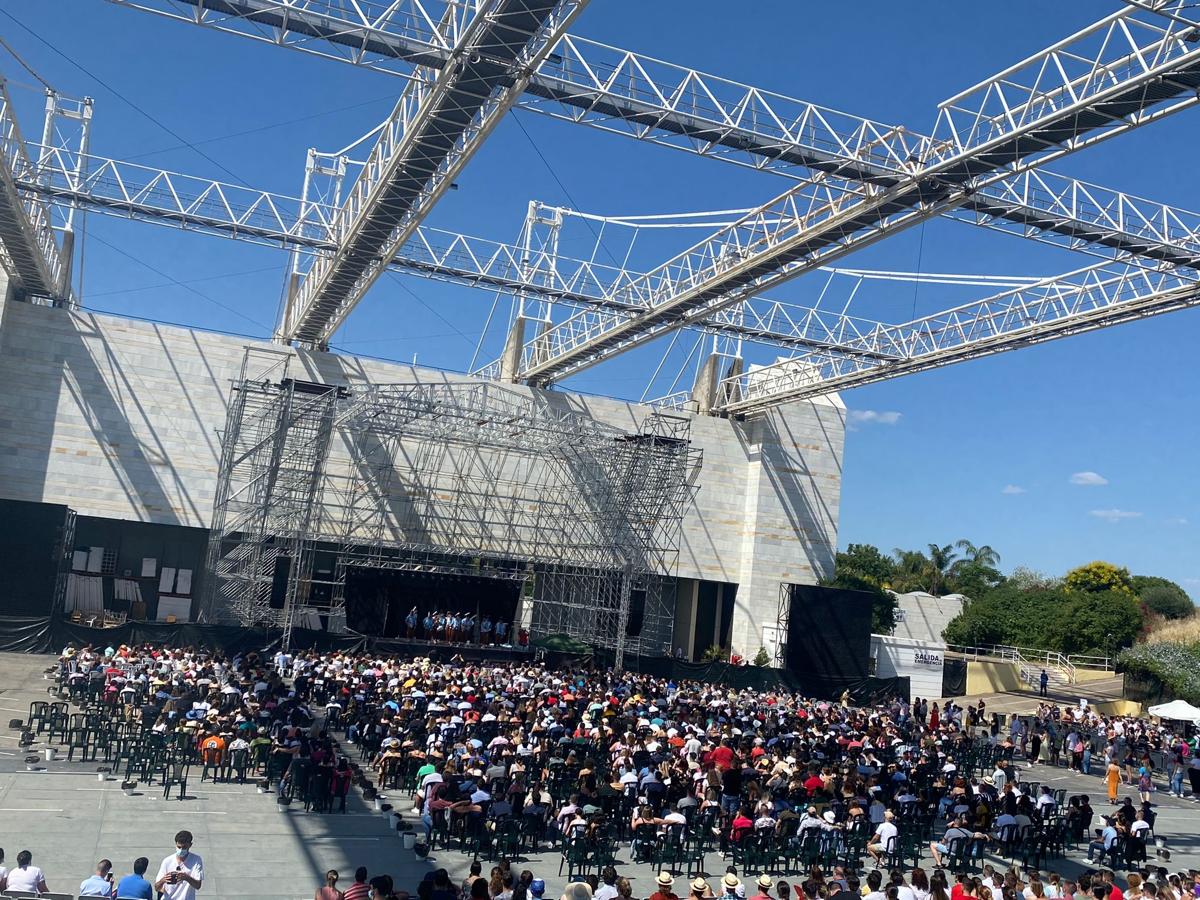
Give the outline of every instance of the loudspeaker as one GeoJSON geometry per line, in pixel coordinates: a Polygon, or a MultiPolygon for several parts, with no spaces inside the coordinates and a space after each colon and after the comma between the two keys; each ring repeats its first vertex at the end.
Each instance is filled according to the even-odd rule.
{"type": "Polygon", "coordinates": [[[868,676],[873,595],[866,592],[807,585],[788,585],[791,593],[785,662],[789,670],[818,678],[864,678],[868,676]]]}
{"type": "Polygon", "coordinates": [[[646,601],[646,591],[634,589],[630,594],[630,609],[625,631],[626,637],[639,637],[643,626],[646,601]]]}
{"type": "Polygon", "coordinates": [[[290,556],[279,555],[275,558],[275,562],[269,606],[273,609],[283,609],[285,605],[288,582],[292,560],[290,556]]]}
{"type": "Polygon", "coordinates": [[[57,579],[63,567],[63,541],[68,531],[66,506],[22,501],[0,500],[0,607],[5,615],[24,616],[46,616],[51,614],[57,579]]]}

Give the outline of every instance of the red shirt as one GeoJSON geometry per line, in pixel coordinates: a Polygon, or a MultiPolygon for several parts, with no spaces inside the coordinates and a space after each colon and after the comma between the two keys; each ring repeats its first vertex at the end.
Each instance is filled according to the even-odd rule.
{"type": "Polygon", "coordinates": [[[711,754],[711,758],[716,766],[723,770],[729,770],[732,766],[735,754],[731,748],[721,745],[714,749],[711,754]]]}
{"type": "Polygon", "coordinates": [[[803,786],[809,793],[813,793],[824,788],[824,782],[818,775],[814,774],[803,782],[803,786]]]}
{"type": "Polygon", "coordinates": [[[1111,900],[1123,900],[1124,894],[1122,890],[1114,883],[1111,885],[1112,889],[1110,895],[1111,900]]]}
{"type": "Polygon", "coordinates": [[[959,883],[955,883],[951,889],[950,894],[951,900],[962,900],[964,892],[963,889],[963,885],[959,883]]]}

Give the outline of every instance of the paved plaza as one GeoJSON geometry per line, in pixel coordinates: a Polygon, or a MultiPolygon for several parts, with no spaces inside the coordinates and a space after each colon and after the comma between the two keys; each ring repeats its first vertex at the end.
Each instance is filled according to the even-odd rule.
{"type": "MultiPolygon", "coordinates": [[[[11,866],[19,850],[28,849],[45,872],[52,892],[74,892],[100,857],[112,858],[119,876],[128,872],[135,857],[149,856],[153,875],[159,861],[173,850],[173,834],[184,827],[195,834],[195,850],[204,857],[207,874],[202,896],[300,900],[311,897],[328,867],[340,870],[345,888],[358,864],[367,866],[371,874],[389,873],[400,888],[413,889],[429,868],[445,867],[457,884],[467,873],[470,859],[453,851],[440,851],[428,861],[418,860],[354,790],[346,814],[278,813],[273,795],[259,795],[253,785],[200,783],[198,767],[193,769],[185,800],[163,800],[161,785],[140,786],[135,796],[124,796],[117,780],[97,781],[97,763],[42,762],[38,771],[27,771],[15,729],[0,732],[0,843],[11,866]]],[[[0,721],[26,716],[30,701],[47,698],[42,670],[55,661],[48,656],[0,654],[0,721]]],[[[1165,836],[1172,851],[1171,870],[1200,866],[1200,805],[1159,794],[1158,834],[1165,836]]],[[[1021,773],[1072,793],[1090,793],[1098,814],[1105,809],[1101,779],[1042,766],[1021,773]]],[[[528,868],[547,881],[547,897],[557,897],[567,879],[559,876],[560,855],[553,851],[521,859],[516,868],[528,868]]],[[[620,872],[633,880],[635,898],[653,893],[654,871],[647,865],[621,865],[620,872]]],[[[1078,851],[1063,859],[1049,861],[1049,868],[1070,876],[1088,867],[1078,851]]],[[[707,874],[719,876],[728,864],[715,852],[706,861],[707,874]]],[[[676,892],[687,894],[683,872],[678,875],[676,892]]],[[[411,821],[407,802],[395,801],[411,821]]],[[[932,868],[927,852],[921,865],[932,868]]],[[[628,848],[619,857],[628,862],[628,848]]]]}

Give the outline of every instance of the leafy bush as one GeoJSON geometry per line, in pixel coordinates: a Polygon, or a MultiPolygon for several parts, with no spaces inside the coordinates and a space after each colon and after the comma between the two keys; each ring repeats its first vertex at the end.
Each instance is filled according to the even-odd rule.
{"type": "Polygon", "coordinates": [[[1153,675],[1176,697],[1192,703],[1200,703],[1200,644],[1162,643],[1137,644],[1122,652],[1118,658],[1119,671],[1153,675]]]}

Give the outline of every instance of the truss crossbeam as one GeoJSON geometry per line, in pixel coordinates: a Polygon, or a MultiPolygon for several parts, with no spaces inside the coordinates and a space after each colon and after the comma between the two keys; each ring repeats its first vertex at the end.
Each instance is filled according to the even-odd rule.
{"type": "Polygon", "coordinates": [[[463,24],[448,14],[448,21],[457,22],[451,56],[440,69],[422,69],[410,83],[383,128],[367,162],[345,202],[330,222],[338,246],[333,253],[318,256],[287,303],[279,337],[322,346],[376,279],[518,97],[527,78],[552,43],[582,9],[587,0],[481,0],[473,16],[463,24]]]}
{"type": "Polygon", "coordinates": [[[33,170],[26,144],[19,130],[5,82],[0,78],[0,265],[21,291],[30,295],[53,299],[65,299],[69,292],[69,286],[65,284],[65,264],[53,231],[49,205],[44,198],[21,189],[17,179],[18,174],[33,170]]]}
{"type": "MultiPolygon", "coordinates": [[[[530,79],[518,106],[556,118],[759,169],[807,179],[810,170],[890,187],[909,175],[914,162],[929,158],[935,140],[902,127],[881,123],[571,35],[563,35],[530,79]]],[[[442,65],[450,53],[419,32],[411,2],[368,8],[327,0],[109,0],[117,4],[372,69],[410,77],[411,65],[442,65]]],[[[1189,264],[1161,254],[1161,245],[1173,243],[1159,231],[1160,216],[1133,214],[1131,221],[1144,220],[1146,227],[1141,235],[1073,215],[1072,210],[1041,207],[1035,216],[1021,199],[1028,185],[1017,181],[1007,190],[999,184],[977,208],[971,200],[948,215],[991,227],[1075,246],[1095,235],[1121,258],[1131,256],[1189,264]]],[[[969,96],[949,104],[938,124],[939,143],[945,150],[984,137],[984,118],[1017,90],[1057,76],[1027,63],[1012,84],[974,92],[983,101],[967,112],[969,96]]],[[[1037,58],[1063,72],[1057,90],[1047,86],[1041,93],[1062,100],[1092,81],[1115,76],[1119,52],[1099,53],[1082,76],[1080,60],[1060,45],[1037,58]]],[[[1047,197],[1072,198],[1077,181],[1043,173],[1047,197]]],[[[1123,205],[1122,195],[1094,186],[1081,186],[1100,211],[1123,205]]],[[[1013,109],[1027,118],[1040,107],[1021,103],[1027,94],[1013,101],[1013,109]]],[[[1116,49],[1125,42],[1119,38],[1109,45],[1116,49]]]]}
{"type": "Polygon", "coordinates": [[[1094,266],[899,325],[880,325],[851,344],[876,356],[814,350],[722,381],[718,390],[718,408],[729,414],[749,415],[788,402],[908,374],[1189,307],[1200,305],[1200,281],[1181,273],[1153,271],[1135,267],[1114,270],[1111,266],[1094,266]]]}
{"type": "Polygon", "coordinates": [[[656,288],[655,301],[635,314],[584,311],[539,333],[523,348],[520,377],[544,385],[568,376],[712,312],[891,233],[958,206],[983,187],[1099,140],[1135,127],[1196,102],[1200,76],[1196,26],[1156,18],[1129,7],[942,104],[937,140],[928,146],[913,175],[889,188],[820,176],[797,186],[647,275],[656,288]]]}

